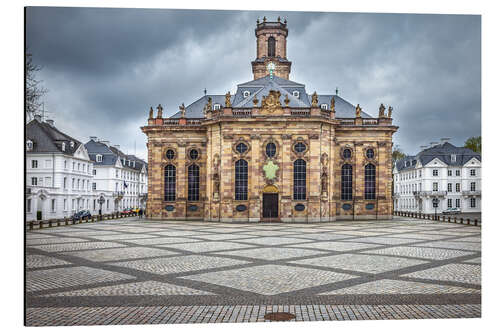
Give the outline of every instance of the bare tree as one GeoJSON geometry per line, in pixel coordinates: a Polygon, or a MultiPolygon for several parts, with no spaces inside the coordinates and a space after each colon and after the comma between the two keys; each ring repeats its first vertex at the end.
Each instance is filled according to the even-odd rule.
{"type": "Polygon", "coordinates": [[[37,74],[42,68],[42,67],[33,63],[32,54],[30,53],[26,53],[25,58],[25,109],[27,121],[29,121],[40,111],[42,104],[41,97],[49,91],[41,85],[42,81],[37,79],[37,74]]]}

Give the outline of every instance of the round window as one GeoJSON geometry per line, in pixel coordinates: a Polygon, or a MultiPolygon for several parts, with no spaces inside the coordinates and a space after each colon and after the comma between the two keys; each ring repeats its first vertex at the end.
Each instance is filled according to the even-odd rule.
{"type": "Polygon", "coordinates": [[[304,143],[300,142],[294,145],[294,148],[295,152],[300,153],[304,152],[306,149],[306,145],[304,143]]]}
{"type": "Polygon", "coordinates": [[[172,149],[168,149],[166,152],[166,155],[167,159],[171,160],[172,159],[175,157],[175,153],[172,149]]]}
{"type": "Polygon", "coordinates": [[[346,159],[350,159],[352,154],[351,150],[349,149],[344,149],[343,152],[343,157],[346,159]]]}
{"type": "Polygon", "coordinates": [[[366,156],[368,159],[372,159],[374,156],[374,150],[370,148],[366,150],[366,156]]]}
{"type": "Polygon", "coordinates": [[[270,158],[274,157],[276,154],[276,146],[275,144],[271,142],[266,145],[266,156],[270,158]]]}
{"type": "Polygon", "coordinates": [[[243,143],[238,143],[236,147],[236,151],[241,154],[245,153],[248,149],[247,145],[243,143]]]}
{"type": "Polygon", "coordinates": [[[197,150],[195,149],[191,149],[189,153],[189,155],[192,160],[196,160],[198,158],[199,154],[197,150]]]}

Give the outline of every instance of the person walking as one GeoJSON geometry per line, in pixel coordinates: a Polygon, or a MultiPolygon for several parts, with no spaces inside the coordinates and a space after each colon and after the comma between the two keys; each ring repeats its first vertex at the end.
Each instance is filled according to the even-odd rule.
{"type": "Polygon", "coordinates": [[[142,219],[143,213],[143,211],[141,207],[139,210],[139,218],[142,219]]]}

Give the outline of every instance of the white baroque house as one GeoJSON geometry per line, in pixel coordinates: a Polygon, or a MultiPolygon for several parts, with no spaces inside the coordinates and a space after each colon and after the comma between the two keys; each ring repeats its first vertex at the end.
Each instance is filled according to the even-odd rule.
{"type": "Polygon", "coordinates": [[[106,209],[111,209],[115,211],[120,211],[127,208],[145,208],[147,193],[147,163],[133,155],[124,154],[120,149],[119,145],[112,146],[109,141],[101,140],[97,140],[97,137],[90,137],[90,139],[85,145],[94,164],[94,169],[93,173],[94,177],[92,187],[97,195],[105,200],[105,205],[106,209]]]}
{"type": "Polygon", "coordinates": [[[97,142],[95,137],[85,144],[82,143],[57,129],[52,120],[42,121],[40,116],[36,116],[26,126],[26,220],[48,219],[69,217],[81,210],[88,210],[94,215],[120,211],[126,208],[145,208],[147,192],[147,163],[133,155],[124,154],[115,147],[111,147],[107,141],[97,142]]]}
{"type": "Polygon", "coordinates": [[[91,187],[93,166],[85,146],[77,140],[63,133],[56,128],[52,120],[42,121],[40,116],[36,116],[26,126],[26,220],[37,220],[37,215],[43,219],[60,218],[69,216],[82,209],[92,210],[92,204],[95,197],[91,187]]]}
{"type": "Polygon", "coordinates": [[[449,143],[447,138],[442,138],[440,144],[432,141],[430,149],[422,145],[423,150],[415,156],[409,156],[397,161],[393,170],[394,188],[394,211],[418,212],[427,214],[440,213],[450,208],[455,208],[464,213],[481,212],[481,155],[469,149],[462,147],[457,147],[449,143]],[[437,207],[433,206],[433,201],[437,203],[437,207]]]}

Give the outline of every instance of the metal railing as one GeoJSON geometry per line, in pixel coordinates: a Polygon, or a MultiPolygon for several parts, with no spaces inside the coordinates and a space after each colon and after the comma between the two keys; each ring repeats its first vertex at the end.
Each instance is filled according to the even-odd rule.
{"type": "Polygon", "coordinates": [[[399,211],[394,211],[393,214],[395,216],[407,217],[419,219],[438,221],[453,223],[465,224],[469,225],[480,226],[482,225],[481,220],[477,219],[472,220],[471,218],[465,218],[461,217],[457,218],[455,215],[454,217],[437,214],[426,214],[417,212],[399,211]]]}

